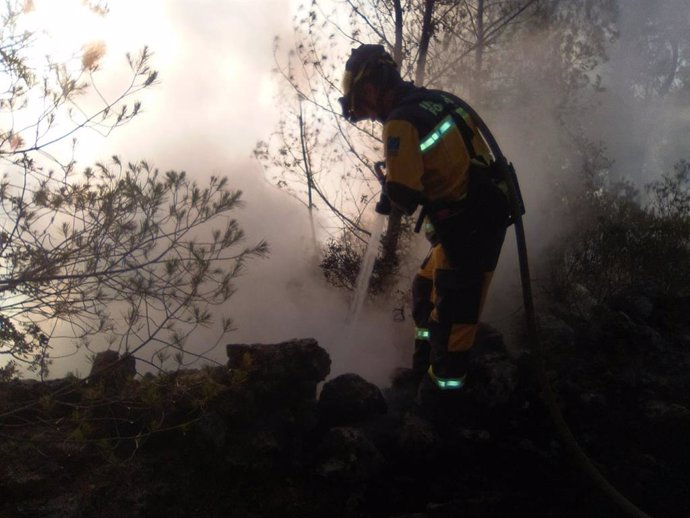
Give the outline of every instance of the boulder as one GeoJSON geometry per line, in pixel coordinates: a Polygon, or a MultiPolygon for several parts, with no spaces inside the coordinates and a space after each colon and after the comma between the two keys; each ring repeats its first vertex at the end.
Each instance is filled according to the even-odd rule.
{"type": "Polygon", "coordinates": [[[645,438],[648,451],[670,458],[674,457],[673,452],[678,449],[678,445],[687,444],[687,438],[690,433],[690,410],[685,406],[679,403],[659,400],[649,400],[643,404],[641,411],[642,415],[649,425],[650,434],[645,438]]]}
{"type": "Polygon", "coordinates": [[[578,315],[583,318],[589,319],[596,310],[596,300],[586,287],[580,284],[576,284],[572,286],[570,296],[571,312],[578,315]]]}
{"type": "Polygon", "coordinates": [[[654,303],[652,297],[642,292],[642,290],[625,290],[613,297],[609,304],[611,309],[621,311],[630,317],[634,322],[643,323],[648,321],[652,315],[654,310],[654,303]]]}
{"type": "Polygon", "coordinates": [[[443,445],[432,424],[421,417],[409,412],[403,418],[398,439],[398,446],[403,456],[413,462],[424,463],[432,461],[441,453],[443,445]]]}
{"type": "Polygon", "coordinates": [[[483,407],[499,407],[509,405],[516,391],[519,381],[518,366],[505,354],[495,353],[473,357],[469,370],[466,390],[474,401],[483,407]]]}
{"type": "Polygon", "coordinates": [[[136,374],[136,361],[135,357],[129,354],[120,355],[117,351],[111,350],[108,350],[97,353],[94,358],[88,380],[89,384],[103,384],[106,389],[110,391],[120,391],[136,374]]]}
{"type": "Polygon", "coordinates": [[[328,426],[333,426],[357,423],[387,413],[387,404],[380,389],[375,385],[365,380],[359,375],[352,373],[347,373],[333,379],[324,384],[318,404],[318,409],[321,422],[328,426]]]}
{"type": "Polygon", "coordinates": [[[556,354],[560,351],[566,351],[572,348],[575,343],[575,332],[566,322],[552,315],[545,313],[539,317],[538,323],[539,333],[539,337],[542,346],[545,350],[556,354]]]}
{"type": "Polygon", "coordinates": [[[475,340],[475,348],[479,349],[485,352],[498,352],[505,351],[506,347],[502,333],[497,329],[485,323],[480,322],[475,340]]]}
{"type": "Polygon", "coordinates": [[[274,344],[227,344],[228,368],[241,371],[251,378],[279,382],[312,382],[316,383],[323,380],[329,374],[331,361],[327,352],[319,346],[315,339],[296,339],[274,344]]]}
{"type": "Polygon", "coordinates": [[[319,445],[317,453],[317,473],[321,476],[338,482],[360,483],[365,482],[381,471],[385,466],[385,459],[376,447],[361,430],[349,427],[336,427],[329,430],[319,445]]]}
{"type": "Polygon", "coordinates": [[[300,462],[301,451],[305,446],[305,435],[317,425],[316,408],[317,384],[327,376],[330,370],[330,356],[314,339],[295,339],[275,344],[227,344],[228,363],[232,389],[225,393],[220,406],[231,417],[225,439],[227,463],[236,466],[264,468],[275,464],[288,465],[300,462]]]}

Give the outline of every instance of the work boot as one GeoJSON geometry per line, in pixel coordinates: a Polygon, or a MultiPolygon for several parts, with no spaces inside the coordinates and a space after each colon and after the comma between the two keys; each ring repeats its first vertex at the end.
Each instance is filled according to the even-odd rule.
{"type": "Polygon", "coordinates": [[[455,389],[441,389],[428,372],[420,382],[416,400],[419,410],[420,415],[436,425],[443,425],[454,424],[462,420],[465,409],[466,392],[463,388],[455,389]]]}

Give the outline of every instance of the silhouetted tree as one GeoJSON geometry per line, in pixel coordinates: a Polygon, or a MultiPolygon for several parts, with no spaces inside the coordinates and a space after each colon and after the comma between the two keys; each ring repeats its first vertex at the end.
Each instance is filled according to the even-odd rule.
{"type": "MultiPolygon", "coordinates": [[[[198,185],[183,172],[160,172],[145,161],[124,162],[117,156],[91,167],[79,168],[74,155],[77,133],[90,128],[106,136],[139,114],[141,105],[133,96],[155,84],[158,73],[151,68],[148,48],[126,58],[131,72],[129,83],[113,99],[108,99],[96,81],[104,48],[96,44],[85,47],[71,62],[55,63],[49,58],[43,70],[28,62],[33,35],[17,28],[22,15],[21,2],[8,2],[2,12],[3,24],[0,34],[0,159],[3,168],[0,190],[0,356],[7,359],[2,372],[8,378],[20,363],[44,376],[48,373],[51,346],[63,336],[77,347],[105,346],[134,354],[145,361],[162,363],[172,354],[180,365],[198,356],[185,350],[185,340],[194,329],[211,323],[210,306],[224,303],[233,293],[232,283],[249,257],[267,253],[266,243],[237,248],[244,234],[230,214],[240,203],[240,192],[229,188],[226,179],[211,177],[206,185],[198,185]]],[[[222,317],[220,334],[232,329],[230,318],[222,317]]]]}

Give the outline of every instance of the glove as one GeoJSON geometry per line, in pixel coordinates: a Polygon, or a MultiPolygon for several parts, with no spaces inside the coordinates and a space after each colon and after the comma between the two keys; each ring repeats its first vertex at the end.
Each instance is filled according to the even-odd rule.
{"type": "Polygon", "coordinates": [[[392,208],[390,199],[386,193],[383,190],[380,195],[380,199],[376,204],[375,209],[378,214],[385,215],[390,215],[392,208]]]}

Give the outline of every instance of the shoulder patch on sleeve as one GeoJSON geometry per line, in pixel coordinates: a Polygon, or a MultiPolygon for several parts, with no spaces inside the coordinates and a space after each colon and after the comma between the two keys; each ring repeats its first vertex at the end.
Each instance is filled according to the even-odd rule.
{"type": "Polygon", "coordinates": [[[400,147],[400,138],[391,136],[387,138],[386,147],[386,156],[395,156],[398,154],[400,147]]]}

